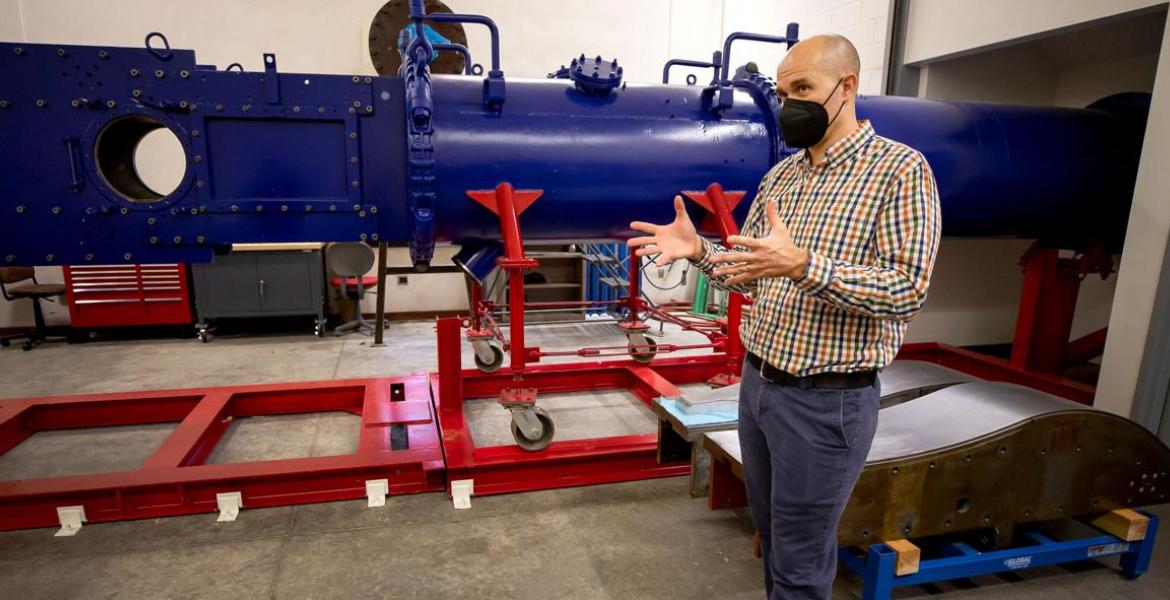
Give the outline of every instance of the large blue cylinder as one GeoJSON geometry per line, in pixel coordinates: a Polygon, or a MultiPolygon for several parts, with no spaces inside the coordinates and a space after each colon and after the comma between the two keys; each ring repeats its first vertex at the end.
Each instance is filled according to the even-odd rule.
{"type": "MultiPolygon", "coordinates": [[[[439,206],[436,231],[438,239],[499,236],[495,216],[466,198],[465,190],[490,188],[505,180],[520,188],[544,189],[544,195],[520,219],[526,238],[586,239],[621,236],[630,220],[662,221],[671,219],[670,198],[684,189],[703,189],[712,182],[749,193],[735,213],[741,220],[763,174],[785,150],[779,140],[772,111],[743,89],[736,89],[734,106],[718,116],[710,111],[711,94],[698,87],[675,85],[625,86],[601,98],[584,94],[566,80],[508,80],[507,100],[498,114],[482,107],[482,82],[477,78],[437,76],[434,80],[435,157],[439,206]]],[[[1133,135],[1133,113],[1143,113],[1143,101],[1125,103],[1118,110],[1046,108],[880,96],[858,98],[859,117],[870,119],[879,134],[907,144],[925,154],[938,180],[946,235],[1040,238],[1059,245],[1080,246],[1095,240],[1115,244],[1121,237],[1133,185],[1140,134],[1133,135]]]]}
{"type": "Polygon", "coordinates": [[[859,118],[870,119],[878,133],[922,151],[937,176],[946,236],[1012,236],[1043,239],[1047,243],[1076,247],[1092,241],[1115,244],[1122,238],[1134,183],[1148,96],[1136,94],[1114,97],[1099,103],[1103,108],[1081,109],[1015,106],[998,104],[948,102],[891,96],[863,97],[858,102],[859,118]]]}
{"type": "MultiPolygon", "coordinates": [[[[434,77],[434,159],[439,206],[436,219],[437,238],[451,240],[466,237],[498,237],[498,219],[464,195],[468,189],[489,189],[506,180],[518,188],[541,189],[545,193],[520,217],[525,238],[593,239],[619,236],[633,219],[661,221],[672,217],[671,198],[683,190],[701,190],[717,180],[727,190],[747,190],[753,196],[762,174],[770,167],[778,150],[772,116],[756,105],[747,93],[737,93],[734,107],[717,116],[709,110],[710,100],[700,88],[683,86],[628,86],[601,97],[582,94],[567,80],[509,80],[507,100],[498,114],[483,109],[483,83],[475,78],[440,76],[434,77]]],[[[746,200],[736,211],[742,219],[749,204],[746,200]]]]}

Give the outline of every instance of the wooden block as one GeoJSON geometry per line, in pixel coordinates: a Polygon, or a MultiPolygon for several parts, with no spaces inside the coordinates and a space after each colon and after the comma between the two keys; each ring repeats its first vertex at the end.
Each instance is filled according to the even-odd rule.
{"type": "Polygon", "coordinates": [[[1131,509],[1118,509],[1097,517],[1090,522],[1091,525],[1125,541],[1139,541],[1145,539],[1149,522],[1149,518],[1131,509]]]}
{"type": "Polygon", "coordinates": [[[919,548],[908,540],[901,539],[885,542],[886,546],[895,551],[896,555],[895,575],[899,576],[912,574],[918,572],[921,553],[919,548]]]}

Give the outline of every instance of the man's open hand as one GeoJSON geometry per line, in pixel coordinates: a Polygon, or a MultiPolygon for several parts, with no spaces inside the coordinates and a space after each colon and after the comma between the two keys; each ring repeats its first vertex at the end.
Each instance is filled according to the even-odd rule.
{"type": "Polygon", "coordinates": [[[715,269],[713,275],[730,277],[723,282],[727,285],[738,285],[764,278],[787,277],[795,279],[805,274],[809,259],[808,251],[796,246],[786,226],[780,218],[776,203],[768,202],[766,212],[771,229],[769,236],[759,239],[741,236],[730,236],[727,241],[733,246],[740,246],[746,248],[746,252],[731,252],[718,254],[710,258],[711,263],[723,263],[726,265],[715,269]]]}
{"type": "Polygon", "coordinates": [[[654,254],[658,254],[654,261],[655,266],[664,266],[678,259],[698,260],[702,252],[702,244],[695,228],[684,208],[682,196],[675,196],[674,201],[676,216],[672,223],[665,225],[659,225],[638,221],[630,223],[630,228],[652,235],[633,238],[627,241],[629,247],[637,249],[635,254],[640,257],[654,254]]]}

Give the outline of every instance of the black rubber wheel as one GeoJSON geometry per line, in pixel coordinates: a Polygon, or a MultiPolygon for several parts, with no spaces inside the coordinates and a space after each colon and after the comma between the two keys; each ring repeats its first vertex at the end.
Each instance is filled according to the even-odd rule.
{"type": "Polygon", "coordinates": [[[494,344],[488,344],[492,352],[492,357],[491,361],[487,363],[483,362],[478,353],[473,353],[475,365],[482,373],[492,373],[498,370],[502,364],[504,359],[504,353],[502,348],[494,344]]]}
{"type": "Polygon", "coordinates": [[[10,340],[4,339],[0,341],[0,346],[5,347],[9,347],[11,344],[10,340]]]}
{"type": "Polygon", "coordinates": [[[541,408],[537,407],[533,409],[542,426],[541,434],[534,439],[527,437],[521,430],[518,424],[512,421],[511,428],[514,439],[520,448],[527,451],[534,452],[545,449],[551,442],[555,434],[555,426],[550,416],[541,408]]]}
{"type": "Polygon", "coordinates": [[[639,336],[642,339],[636,343],[631,345],[629,352],[632,359],[641,364],[648,364],[652,361],[656,354],[656,348],[657,346],[651,338],[643,334],[639,336]],[[634,345],[645,346],[649,346],[649,349],[635,349],[634,345]]]}

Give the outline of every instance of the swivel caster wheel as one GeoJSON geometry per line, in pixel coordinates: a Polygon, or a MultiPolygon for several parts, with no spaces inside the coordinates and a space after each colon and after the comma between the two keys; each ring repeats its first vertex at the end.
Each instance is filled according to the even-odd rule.
{"type": "Polygon", "coordinates": [[[323,338],[325,335],[325,322],[322,320],[316,320],[314,328],[314,335],[319,338],[323,338]]]}
{"type": "Polygon", "coordinates": [[[0,347],[9,347],[11,343],[10,340],[4,339],[0,341],[0,347]]]}
{"type": "Polygon", "coordinates": [[[492,373],[498,370],[502,364],[504,359],[504,351],[496,342],[473,342],[474,360],[476,366],[482,373],[492,373]]]}
{"type": "Polygon", "coordinates": [[[512,420],[511,427],[513,436],[517,444],[521,449],[532,452],[543,450],[551,443],[555,433],[555,426],[551,418],[544,409],[534,406],[530,408],[518,408],[512,409],[512,420]]]}
{"type": "Polygon", "coordinates": [[[198,339],[203,343],[207,343],[210,341],[211,337],[210,333],[206,330],[198,330],[197,335],[198,339]]]}
{"type": "Polygon", "coordinates": [[[652,361],[656,354],[657,344],[648,336],[644,334],[629,335],[630,344],[629,353],[632,359],[641,364],[648,364],[652,361]],[[636,348],[635,346],[641,346],[636,348]]]}

